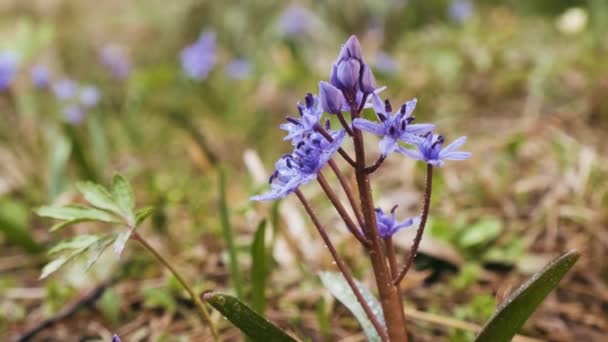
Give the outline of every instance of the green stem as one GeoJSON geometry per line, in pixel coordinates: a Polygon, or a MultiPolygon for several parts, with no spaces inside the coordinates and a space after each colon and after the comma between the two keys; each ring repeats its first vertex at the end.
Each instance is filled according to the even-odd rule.
{"type": "Polygon", "coordinates": [[[146,249],[162,264],[169,270],[187,292],[199,310],[203,317],[208,322],[215,341],[220,341],[220,339],[217,330],[211,320],[210,314],[207,308],[200,298],[200,297],[196,295],[193,289],[189,286],[185,280],[169,261],[165,258],[136,232],[134,232],[130,238],[137,241],[146,249]]]}

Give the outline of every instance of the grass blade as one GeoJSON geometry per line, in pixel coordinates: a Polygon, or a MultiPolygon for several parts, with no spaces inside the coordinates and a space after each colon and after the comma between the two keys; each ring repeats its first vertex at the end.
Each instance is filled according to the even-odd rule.
{"type": "Polygon", "coordinates": [[[218,168],[219,176],[219,204],[221,224],[224,238],[228,249],[229,255],[230,273],[234,289],[237,295],[237,297],[242,298],[242,291],[241,276],[236,247],[234,243],[232,228],[229,218],[229,210],[226,198],[225,172],[223,168],[218,168]]]}
{"type": "Polygon", "coordinates": [[[494,342],[511,341],[512,337],[517,333],[529,317],[537,308],[549,293],[557,286],[559,282],[575,263],[580,255],[577,251],[571,251],[554,260],[543,269],[532,277],[509,297],[496,311],[483,328],[475,341],[478,342],[494,342]]]}
{"type": "Polygon", "coordinates": [[[252,306],[255,311],[263,315],[265,311],[266,301],[265,293],[266,285],[266,280],[268,272],[266,263],[267,259],[265,243],[266,220],[262,220],[257,228],[251,250],[252,264],[251,272],[252,286],[252,306]]]}
{"type": "Polygon", "coordinates": [[[245,334],[254,341],[293,342],[297,341],[282,330],[262,316],[257,313],[234,296],[224,294],[212,293],[208,293],[204,295],[204,299],[222,314],[245,334]]]}

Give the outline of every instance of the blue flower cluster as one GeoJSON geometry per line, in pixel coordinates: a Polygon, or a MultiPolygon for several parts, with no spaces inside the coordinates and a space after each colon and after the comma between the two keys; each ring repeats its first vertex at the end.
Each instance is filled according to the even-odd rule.
{"type": "MultiPolygon", "coordinates": [[[[380,162],[394,152],[426,163],[432,166],[442,166],[446,160],[464,160],[472,155],[468,152],[457,151],[467,137],[460,137],[443,149],[444,137],[433,132],[436,127],[432,124],[415,124],[413,114],[417,102],[416,98],[406,102],[394,113],[389,100],[382,100],[378,93],[384,88],[377,88],[375,78],[370,67],[363,58],[360,45],[356,37],[352,35],[342,48],[331,69],[329,82],[323,81],[319,83],[319,97],[307,93],[304,104],[298,104],[299,118],[287,118],[287,122],[279,126],[288,133],[284,140],[290,140],[295,149],[282,157],[275,163],[275,170],[270,179],[271,190],[263,194],[251,198],[255,200],[272,200],[282,198],[293,192],[301,186],[317,178],[318,174],[335,152],[339,150],[347,132],[358,130],[371,133],[379,137],[380,162]],[[324,112],[339,116],[345,129],[337,130],[323,129],[320,124],[324,112]],[[371,121],[360,117],[360,111],[371,106],[375,112],[377,121],[371,121]],[[351,112],[351,120],[350,124],[342,117],[342,112],[351,112]]],[[[401,229],[412,225],[416,219],[411,218],[400,222],[395,219],[395,206],[388,215],[380,209],[376,210],[380,237],[389,237],[401,229]]]]}

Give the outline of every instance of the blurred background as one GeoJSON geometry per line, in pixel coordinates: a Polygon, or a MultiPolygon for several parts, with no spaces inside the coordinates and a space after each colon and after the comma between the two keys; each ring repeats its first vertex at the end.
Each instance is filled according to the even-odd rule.
{"type": "MultiPolygon", "coordinates": [[[[106,185],[116,171],[131,179],[140,206],[155,206],[155,215],[138,231],[173,260],[199,290],[232,291],[225,230],[232,231],[246,300],[250,297],[251,246],[258,223],[265,218],[270,221],[266,316],[306,341],[363,340],[356,319],[322,287],[316,273],[336,268],[300,207],[291,197],[277,205],[249,202],[249,196],[264,190],[275,160],[290,149],[278,127],[286,115],[297,116],[296,103],[326,79],[342,43],[352,34],[359,36],[366,59],[394,105],[418,97],[417,121],[434,122],[449,141],[463,134],[469,137],[464,149],[474,154],[467,162],[452,162],[436,172],[431,219],[414,272],[410,272],[403,285],[411,330],[417,341],[471,341],[475,325],[483,324],[505,296],[559,253],[576,247],[583,255],[573,270],[525,326],[522,334],[543,341],[603,341],[608,333],[608,165],[606,135],[608,127],[608,2],[603,0],[473,1],[464,0],[318,1],[0,0],[0,340],[14,340],[37,328],[33,341],[109,341],[114,332],[127,341],[203,341],[210,336],[174,279],[133,243],[119,259],[111,253],[86,273],[80,260],[44,281],[38,280],[49,247],[62,239],[87,232],[114,229],[109,225],[84,224],[52,234],[47,231],[52,222],[34,216],[36,206],[83,201],[75,190],[76,181],[92,180],[106,185]],[[52,325],[42,325],[88,293],[101,288],[100,297],[52,325]],[[218,168],[225,170],[229,224],[222,226],[218,168]],[[199,60],[188,61],[184,47],[200,48],[199,60]]],[[[373,178],[376,203],[386,209],[399,203],[398,216],[415,216],[420,209],[424,178],[423,165],[394,155],[373,178]]],[[[359,280],[375,288],[367,258],[314,184],[303,189],[313,200],[334,241],[359,280]]],[[[242,340],[239,332],[214,313],[225,340],[242,340]]],[[[411,243],[413,230],[396,235],[398,251],[403,257],[411,243]]],[[[377,141],[370,136],[367,147],[371,156],[377,151],[377,141]]]]}

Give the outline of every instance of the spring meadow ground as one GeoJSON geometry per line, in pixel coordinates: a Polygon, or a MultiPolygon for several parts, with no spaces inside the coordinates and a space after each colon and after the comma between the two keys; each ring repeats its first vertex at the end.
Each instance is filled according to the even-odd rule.
{"type": "MultiPolygon", "coordinates": [[[[608,97],[608,4],[600,0],[576,1],[355,1],[343,2],[225,1],[18,1],[0,0],[0,341],[110,341],[115,333],[124,341],[211,341],[213,334],[179,281],[131,238],[119,256],[109,249],[85,272],[87,257],[77,258],[41,280],[42,268],[54,257],[46,252],[61,241],[90,234],[117,231],[115,223],[83,222],[49,233],[56,221],[35,215],[40,207],[88,203],[79,191],[86,180],[109,186],[118,172],[130,181],[138,208],[155,208],[135,231],[181,272],[196,292],[214,291],[237,295],[282,329],[304,341],[363,341],[367,339],[354,315],[324,287],[318,274],[339,269],[294,193],[276,202],[256,202],[249,198],[266,192],[275,161],[293,148],[279,128],[287,116],[298,117],[297,102],[304,103],[306,92],[317,93],[319,81],[327,79],[343,42],[355,34],[378,85],[387,87],[379,95],[393,100],[393,113],[405,101],[417,97],[416,123],[434,122],[449,142],[467,135],[463,150],[473,153],[470,158],[435,169],[430,214],[414,266],[400,285],[409,335],[416,341],[470,341],[506,297],[558,255],[576,248],[581,258],[519,331],[518,341],[604,341],[608,333],[608,97]],[[266,228],[262,244],[257,233],[262,221],[266,228]]],[[[419,216],[425,187],[425,164],[403,157],[389,157],[371,177],[375,205],[386,210],[397,204],[399,218],[419,216]]],[[[364,250],[316,184],[300,187],[353,276],[377,295],[374,273],[364,250]]],[[[213,309],[209,316],[223,341],[245,341],[242,333],[213,309]]],[[[412,225],[392,237],[400,263],[404,263],[417,230],[412,225]]],[[[369,165],[381,151],[375,136],[365,138],[369,165]]],[[[356,189],[355,172],[340,161],[347,182],[356,189]]],[[[324,173],[330,185],[340,183],[332,172],[324,173]]],[[[334,115],[331,127],[341,127],[334,115]]],[[[364,117],[375,121],[371,109],[364,117]]],[[[354,156],[352,145],[343,148],[354,156]]]]}

